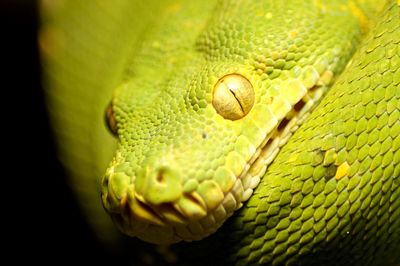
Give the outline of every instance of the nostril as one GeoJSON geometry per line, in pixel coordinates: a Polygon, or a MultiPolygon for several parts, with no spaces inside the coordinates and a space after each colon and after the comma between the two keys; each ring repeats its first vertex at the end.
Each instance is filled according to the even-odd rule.
{"type": "Polygon", "coordinates": [[[165,183],[165,179],[166,181],[164,174],[165,176],[165,172],[161,169],[162,170],[158,171],[156,178],[156,180],[157,182],[162,184],[165,183]]]}

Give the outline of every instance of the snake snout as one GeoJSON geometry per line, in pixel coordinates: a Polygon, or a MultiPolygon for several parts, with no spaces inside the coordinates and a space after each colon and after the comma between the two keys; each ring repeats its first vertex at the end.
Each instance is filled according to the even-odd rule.
{"type": "Polygon", "coordinates": [[[240,200],[242,188],[241,180],[237,179],[231,186],[226,181],[232,180],[231,174],[218,171],[218,178],[215,180],[211,178],[205,180],[201,180],[180,170],[186,162],[169,155],[160,155],[158,152],[157,156],[148,156],[141,164],[141,168],[136,172],[131,171],[129,163],[116,161],[107,171],[102,183],[103,187],[102,197],[104,206],[114,218],[120,229],[128,235],[137,237],[148,242],[159,244],[169,244],[178,242],[182,240],[190,241],[202,239],[216,231],[222,224],[224,220],[232,214],[241,204],[240,200]],[[232,191],[225,189],[229,187],[232,191]]]}
{"type": "Polygon", "coordinates": [[[178,171],[174,170],[171,166],[163,165],[164,164],[159,165],[151,163],[148,163],[138,175],[135,181],[135,188],[137,196],[141,200],[145,203],[153,205],[157,205],[174,202],[178,200],[181,197],[182,193],[181,176],[178,171]]]}

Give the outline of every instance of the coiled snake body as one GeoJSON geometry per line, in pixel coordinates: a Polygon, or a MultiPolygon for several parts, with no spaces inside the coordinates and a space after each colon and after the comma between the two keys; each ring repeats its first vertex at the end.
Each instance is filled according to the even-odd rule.
{"type": "Polygon", "coordinates": [[[59,146],[60,157],[71,176],[71,182],[93,228],[105,243],[117,243],[119,236],[114,225],[126,234],[161,245],[190,241],[171,246],[178,263],[218,263],[290,265],[332,264],[367,265],[399,263],[400,227],[400,5],[399,1],[376,2],[372,1],[245,1],[120,1],[112,2],[82,1],[78,2],[56,1],[43,4],[42,29],[39,38],[42,49],[48,104],[59,146]],[[103,112],[111,98],[106,114],[109,127],[117,138],[112,138],[103,125],[103,112]]]}

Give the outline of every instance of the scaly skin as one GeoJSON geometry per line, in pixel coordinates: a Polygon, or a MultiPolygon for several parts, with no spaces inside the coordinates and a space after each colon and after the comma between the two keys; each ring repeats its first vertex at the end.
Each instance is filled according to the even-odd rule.
{"type": "Polygon", "coordinates": [[[251,194],[265,170],[266,160],[270,160],[287,138],[284,134],[297,126],[327,86],[342,69],[351,55],[361,34],[358,17],[354,16],[354,10],[337,1],[324,6],[305,2],[298,6],[298,12],[291,11],[281,4],[272,5],[269,1],[256,3],[224,1],[216,6],[193,1],[169,6],[143,38],[141,46],[128,65],[126,81],[115,90],[112,105],[118,131],[118,147],[111,165],[102,181],[102,197],[104,205],[123,232],[153,243],[168,244],[184,240],[199,240],[214,232],[251,194]],[[229,82],[243,81],[243,95],[251,95],[242,100],[240,109],[254,104],[247,115],[236,113],[234,104],[240,95],[238,90],[231,100],[225,88],[229,82]],[[297,103],[307,110],[292,111],[297,103]],[[220,87],[217,83],[220,79],[226,80],[220,87]],[[233,106],[220,106],[228,102],[233,106]],[[280,127],[281,120],[286,127],[280,127]],[[330,14],[325,16],[323,9],[330,14]]]}
{"type": "MultiPolygon", "coordinates": [[[[388,260],[394,262],[400,245],[400,194],[399,183],[400,167],[399,84],[400,52],[398,48],[400,31],[399,4],[391,0],[374,24],[375,5],[358,5],[352,1],[256,1],[224,1],[215,7],[211,2],[171,3],[167,1],[145,33],[135,38],[141,26],[133,30],[114,22],[114,26],[128,36],[118,44],[125,48],[130,39],[131,48],[116,52],[114,75],[104,87],[116,86],[112,102],[113,114],[111,118],[116,121],[118,146],[111,164],[101,182],[103,204],[121,230],[128,234],[155,243],[167,244],[184,240],[199,240],[214,232],[246,199],[251,198],[224,227],[199,245],[221,244],[215,257],[242,265],[255,264],[365,263],[376,264],[388,260]],[[228,74],[241,84],[232,96],[226,88],[228,74]],[[319,98],[331,84],[335,84],[317,109],[307,118],[319,98]],[[251,196],[253,190],[278,150],[282,149],[251,196]],[[292,133],[305,119],[304,123],[284,145],[292,133]],[[344,73],[335,81],[350,59],[344,73]],[[250,95],[254,89],[254,105],[250,95]],[[369,27],[374,28],[363,38],[369,27]],[[124,57],[128,57],[128,63],[122,63],[124,57]],[[360,50],[352,57],[358,46],[360,50]]],[[[182,261],[189,253],[193,261],[198,244],[186,251],[176,250],[182,261]]],[[[65,163],[77,162],[76,155],[65,155],[75,147],[70,145],[64,152],[65,163]]],[[[53,70],[60,91],[69,94],[65,88],[67,83],[53,70]]],[[[74,66],[56,53],[53,65],[74,66]]],[[[52,95],[53,105],[59,101],[70,107],[71,100],[53,100],[61,95],[52,95]]],[[[93,143],[101,144],[100,132],[93,143]]],[[[68,133],[63,139],[73,140],[68,133]]],[[[106,49],[99,44],[98,51],[106,49]]],[[[66,115],[60,113],[55,120],[66,115]]]]}
{"type": "MultiPolygon", "coordinates": [[[[360,49],[354,56],[350,64],[320,104],[282,150],[268,170],[252,197],[222,231],[195,249],[213,246],[218,252],[203,256],[230,258],[238,265],[258,264],[291,265],[398,265],[400,242],[400,112],[400,83],[399,58],[400,8],[393,1],[383,13],[382,19],[360,45],[360,49]]],[[[191,260],[198,261],[202,259],[191,256],[191,260]]],[[[184,250],[186,254],[196,254],[188,250],[184,250]]]]}

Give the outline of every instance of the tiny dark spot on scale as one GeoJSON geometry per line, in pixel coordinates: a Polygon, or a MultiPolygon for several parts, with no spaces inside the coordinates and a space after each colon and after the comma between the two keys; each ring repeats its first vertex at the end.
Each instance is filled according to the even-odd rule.
{"type": "Polygon", "coordinates": [[[208,134],[205,132],[202,133],[202,138],[204,139],[208,139],[208,134]]]}
{"type": "Polygon", "coordinates": [[[267,98],[267,104],[272,104],[274,100],[274,98],[275,97],[271,96],[267,98]]]}
{"type": "Polygon", "coordinates": [[[333,164],[330,165],[326,167],[325,176],[325,180],[328,181],[331,179],[335,177],[337,169],[337,166],[333,164]]]}
{"type": "Polygon", "coordinates": [[[313,155],[314,153],[313,160],[311,163],[311,165],[316,166],[317,166],[323,163],[325,152],[321,149],[319,148],[312,151],[313,155]]]}

